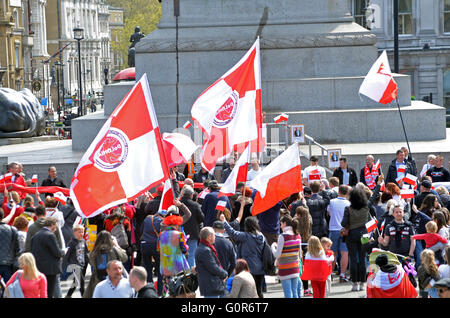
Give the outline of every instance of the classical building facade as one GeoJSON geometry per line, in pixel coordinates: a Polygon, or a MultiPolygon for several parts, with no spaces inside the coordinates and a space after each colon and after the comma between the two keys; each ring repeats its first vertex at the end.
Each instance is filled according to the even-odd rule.
{"type": "MultiPolygon", "coordinates": [[[[416,99],[424,99],[447,108],[447,114],[450,116],[450,0],[399,0],[399,72],[411,76],[411,94],[416,99]]],[[[380,50],[386,50],[391,60],[391,66],[393,70],[394,26],[394,9],[392,0],[349,0],[352,12],[356,22],[370,29],[377,37],[377,46],[380,50]],[[366,11],[369,6],[369,12],[366,11]],[[373,14],[369,15],[371,10],[373,14]]]]}
{"type": "MultiPolygon", "coordinates": [[[[119,42],[119,33],[123,30],[124,26],[124,11],[122,8],[114,7],[108,7],[110,14],[110,18],[109,22],[111,35],[110,36],[112,42],[119,42]]],[[[121,52],[111,49],[111,68],[108,73],[111,79],[115,74],[124,68],[128,67],[125,62],[124,57],[121,52]]]]}
{"type": "Polygon", "coordinates": [[[101,0],[47,0],[47,23],[48,49],[51,54],[63,50],[51,63],[55,74],[60,68],[60,89],[64,94],[65,101],[73,98],[78,99],[79,83],[79,76],[81,75],[83,98],[88,104],[92,101],[97,92],[102,91],[104,84],[103,77],[103,69],[110,65],[110,46],[109,15],[108,6],[101,0]],[[78,74],[78,44],[74,36],[73,28],[84,28],[84,39],[80,41],[81,63],[81,74],[78,74]],[[56,60],[62,65],[53,67],[56,60]]]}
{"type": "Polygon", "coordinates": [[[22,0],[0,0],[0,86],[21,90],[24,86],[24,70],[23,51],[24,19],[23,15],[24,13],[22,0]]]}

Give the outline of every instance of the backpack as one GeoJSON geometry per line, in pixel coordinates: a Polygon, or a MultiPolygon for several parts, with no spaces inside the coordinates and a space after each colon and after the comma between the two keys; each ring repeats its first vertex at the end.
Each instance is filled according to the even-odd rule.
{"type": "MultiPolygon", "coordinates": [[[[97,270],[96,272],[97,278],[101,281],[106,279],[107,273],[106,271],[107,265],[110,260],[108,257],[109,252],[104,252],[97,255],[96,260],[96,266],[97,270]]],[[[112,248],[117,260],[121,260],[117,252],[114,248],[112,248]]]]}
{"type": "Polygon", "coordinates": [[[122,249],[127,249],[129,246],[128,237],[123,224],[123,221],[120,221],[119,223],[115,225],[111,231],[111,235],[115,237],[119,245],[122,249]]]}

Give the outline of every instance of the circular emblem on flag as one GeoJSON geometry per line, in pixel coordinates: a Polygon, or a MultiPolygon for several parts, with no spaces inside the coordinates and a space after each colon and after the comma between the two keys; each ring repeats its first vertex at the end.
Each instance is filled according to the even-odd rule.
{"type": "Polygon", "coordinates": [[[126,135],[121,131],[112,127],[109,131],[105,139],[102,144],[96,152],[94,156],[94,162],[97,167],[102,170],[108,172],[116,170],[126,159],[128,154],[128,139],[126,135]]]}
{"type": "Polygon", "coordinates": [[[237,92],[235,91],[234,90],[228,99],[225,102],[217,111],[214,119],[213,124],[218,127],[223,127],[229,124],[233,119],[236,113],[238,104],[239,96],[237,92]]]}

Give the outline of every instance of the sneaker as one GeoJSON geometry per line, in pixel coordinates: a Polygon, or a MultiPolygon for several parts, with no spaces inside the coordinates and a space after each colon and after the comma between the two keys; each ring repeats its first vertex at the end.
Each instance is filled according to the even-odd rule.
{"type": "Polygon", "coordinates": [[[311,293],[310,289],[308,289],[304,291],[304,295],[302,296],[306,297],[313,296],[312,291],[311,293]]]}
{"type": "Polygon", "coordinates": [[[360,284],[359,282],[359,291],[364,291],[365,289],[365,284],[361,282],[360,284]]]}
{"type": "Polygon", "coordinates": [[[344,276],[340,276],[339,281],[339,283],[345,283],[349,281],[349,279],[348,278],[344,276]]]}
{"type": "Polygon", "coordinates": [[[352,287],[351,291],[358,291],[358,284],[356,283],[352,283],[352,287]]]}

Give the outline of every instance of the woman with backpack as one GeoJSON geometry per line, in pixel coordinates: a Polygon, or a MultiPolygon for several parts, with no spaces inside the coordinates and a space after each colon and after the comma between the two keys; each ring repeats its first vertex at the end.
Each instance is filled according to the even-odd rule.
{"type": "Polygon", "coordinates": [[[119,260],[123,263],[127,261],[127,252],[120,247],[117,242],[108,231],[101,231],[98,235],[92,251],[89,254],[89,262],[91,266],[91,270],[92,274],[88,286],[83,295],[83,298],[92,298],[95,287],[98,283],[106,278],[106,265],[109,261],[114,260],[119,260]]]}

